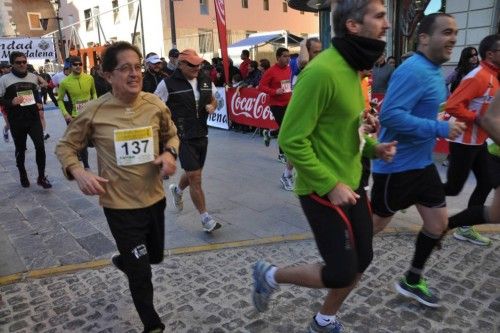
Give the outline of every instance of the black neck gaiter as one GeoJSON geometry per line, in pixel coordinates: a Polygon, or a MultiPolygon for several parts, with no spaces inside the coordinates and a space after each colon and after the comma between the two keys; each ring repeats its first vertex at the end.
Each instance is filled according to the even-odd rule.
{"type": "Polygon", "coordinates": [[[28,73],[27,71],[23,73],[20,72],[13,68],[12,67],[11,71],[14,75],[20,78],[22,78],[26,77],[28,73]]]}
{"type": "Polygon", "coordinates": [[[344,37],[332,37],[332,44],[349,64],[350,66],[359,71],[372,69],[376,61],[383,53],[386,45],[386,41],[384,41],[349,34],[344,37]]]}

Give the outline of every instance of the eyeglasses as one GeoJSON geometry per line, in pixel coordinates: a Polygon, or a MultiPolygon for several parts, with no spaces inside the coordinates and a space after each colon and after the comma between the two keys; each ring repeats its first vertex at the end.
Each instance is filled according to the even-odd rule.
{"type": "Polygon", "coordinates": [[[201,66],[199,65],[195,65],[190,63],[186,61],[183,61],[183,63],[184,63],[188,66],[192,68],[198,68],[201,66]]]}
{"type": "Polygon", "coordinates": [[[122,73],[131,73],[133,70],[137,72],[141,72],[142,71],[142,67],[141,64],[137,64],[133,65],[129,64],[125,64],[121,66],[114,69],[112,70],[116,70],[122,73]]]}
{"type": "Polygon", "coordinates": [[[14,62],[16,65],[27,64],[27,61],[25,60],[23,61],[14,61],[14,62]]]}
{"type": "Polygon", "coordinates": [[[81,68],[82,64],[83,63],[72,63],[72,66],[76,67],[80,66],[81,68]]]}
{"type": "Polygon", "coordinates": [[[474,57],[477,56],[477,53],[473,53],[475,54],[470,54],[470,57],[474,57]]]}

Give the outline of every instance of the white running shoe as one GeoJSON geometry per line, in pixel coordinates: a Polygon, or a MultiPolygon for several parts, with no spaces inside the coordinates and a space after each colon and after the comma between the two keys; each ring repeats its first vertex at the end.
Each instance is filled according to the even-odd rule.
{"type": "Polygon", "coordinates": [[[215,230],[219,229],[221,226],[221,224],[217,222],[210,216],[209,216],[201,220],[203,228],[203,230],[208,233],[210,233],[215,230]]]}
{"type": "Polygon", "coordinates": [[[183,201],[182,194],[178,194],[177,189],[177,184],[171,184],[169,187],[169,189],[172,195],[172,202],[174,206],[178,211],[182,211],[183,209],[183,201]]]}
{"type": "Polygon", "coordinates": [[[286,191],[293,191],[294,189],[294,185],[293,178],[292,176],[288,177],[287,177],[283,174],[280,179],[281,183],[283,187],[286,191]]]}

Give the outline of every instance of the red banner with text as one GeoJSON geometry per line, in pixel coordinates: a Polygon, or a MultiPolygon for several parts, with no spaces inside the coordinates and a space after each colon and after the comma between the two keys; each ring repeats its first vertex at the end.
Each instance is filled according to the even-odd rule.
{"type": "Polygon", "coordinates": [[[226,20],[226,16],[225,5],[224,0],[214,0],[215,7],[219,41],[222,55],[223,63],[225,78],[225,82],[226,84],[230,82],[229,77],[229,59],[227,45],[227,37],[226,20]]]}
{"type": "Polygon", "coordinates": [[[227,108],[230,120],[236,123],[260,128],[273,129],[278,129],[279,127],[274,118],[271,112],[269,104],[269,97],[266,93],[261,92],[254,88],[241,88],[237,94],[235,88],[229,88],[226,93],[227,108]]]}

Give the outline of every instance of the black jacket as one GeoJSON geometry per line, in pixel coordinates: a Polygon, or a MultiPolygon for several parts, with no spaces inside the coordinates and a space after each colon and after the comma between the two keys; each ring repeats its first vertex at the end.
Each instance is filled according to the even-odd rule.
{"type": "Polygon", "coordinates": [[[212,100],[212,81],[200,71],[197,81],[197,88],[200,93],[200,97],[198,101],[195,100],[194,93],[191,85],[178,68],[171,77],[164,79],[166,87],[168,91],[168,99],[167,104],[172,114],[172,118],[177,128],[177,132],[181,140],[193,139],[207,136],[208,132],[207,120],[208,114],[205,108],[212,100]]]}
{"type": "Polygon", "coordinates": [[[142,91],[152,93],[156,90],[157,86],[161,81],[163,77],[159,74],[157,74],[148,70],[144,73],[143,82],[143,86],[142,91]]]}

